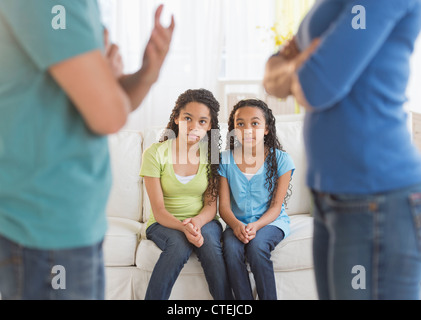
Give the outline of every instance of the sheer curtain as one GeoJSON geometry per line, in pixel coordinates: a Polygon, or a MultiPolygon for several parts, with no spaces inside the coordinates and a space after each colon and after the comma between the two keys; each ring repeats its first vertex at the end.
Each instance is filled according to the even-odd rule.
{"type": "Polygon", "coordinates": [[[140,108],[130,116],[126,129],[141,130],[149,126],[161,126],[166,124],[177,97],[187,89],[204,88],[212,91],[218,99],[218,83],[221,78],[254,79],[263,77],[265,61],[273,51],[273,44],[264,39],[268,37],[264,30],[257,27],[271,27],[275,19],[275,0],[159,0],[99,0],[104,24],[110,29],[111,40],[119,45],[122,53],[126,72],[133,72],[141,66],[142,55],[153,25],[154,13],[159,4],[164,4],[163,24],[169,23],[171,14],[175,15],[176,27],[170,52],[164,65],[159,80],[154,86],[140,108]]]}
{"type": "MultiPolygon", "coordinates": [[[[259,81],[263,76],[265,64],[269,55],[274,52],[275,45],[270,28],[277,24],[280,33],[285,34],[290,30],[294,32],[306,11],[310,8],[315,0],[149,0],[98,0],[100,4],[104,23],[110,30],[111,39],[119,45],[123,56],[126,72],[133,72],[140,67],[145,46],[153,26],[154,13],[159,4],[164,3],[163,24],[169,24],[171,14],[175,15],[176,27],[170,52],[162,70],[159,80],[154,86],[141,106],[130,116],[126,129],[142,130],[149,126],[161,126],[166,124],[177,97],[187,89],[204,88],[211,90],[223,105],[225,97],[221,94],[219,84],[226,80],[259,81]]],[[[419,41],[413,58],[411,79],[408,91],[409,101],[407,107],[411,110],[421,112],[421,97],[418,88],[421,78],[421,41],[419,41]]],[[[241,91],[243,87],[233,88],[241,91]]]]}
{"type": "Polygon", "coordinates": [[[217,81],[221,68],[222,50],[224,35],[223,30],[224,26],[222,1],[206,0],[127,0],[123,1],[111,0],[99,0],[102,10],[103,22],[110,30],[111,39],[120,46],[123,57],[126,72],[133,72],[140,67],[145,46],[149,38],[154,22],[154,13],[159,4],[164,4],[164,10],[162,20],[164,25],[169,24],[171,14],[175,15],[176,26],[170,52],[164,65],[159,79],[152,89],[143,103],[130,117],[125,129],[141,130],[149,126],[161,126],[166,124],[178,96],[187,89],[205,88],[214,92],[217,86],[217,81]]]}
{"type": "Polygon", "coordinates": [[[276,2],[272,0],[231,0],[229,1],[224,1],[224,17],[226,28],[225,27],[224,48],[223,73],[221,76],[228,79],[262,79],[267,58],[273,53],[274,45],[270,38],[270,28],[274,23],[276,17],[275,12],[275,6],[276,2]]]}

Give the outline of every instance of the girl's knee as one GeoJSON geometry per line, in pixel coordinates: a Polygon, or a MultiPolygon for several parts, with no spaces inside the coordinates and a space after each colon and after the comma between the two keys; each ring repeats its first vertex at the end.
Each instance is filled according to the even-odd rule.
{"type": "Polygon", "coordinates": [[[259,259],[270,259],[272,249],[270,244],[266,241],[255,238],[247,245],[246,254],[248,260],[250,261],[254,259],[254,258],[259,259]]]}
{"type": "Polygon", "coordinates": [[[244,245],[241,244],[239,240],[235,239],[229,239],[223,243],[223,251],[224,257],[227,262],[232,261],[240,262],[244,262],[245,260],[245,256],[244,245]]]}
{"type": "Polygon", "coordinates": [[[174,236],[168,239],[166,247],[164,251],[173,252],[176,254],[181,255],[189,255],[192,253],[193,249],[192,245],[187,239],[184,234],[180,233],[180,235],[174,236]]]}

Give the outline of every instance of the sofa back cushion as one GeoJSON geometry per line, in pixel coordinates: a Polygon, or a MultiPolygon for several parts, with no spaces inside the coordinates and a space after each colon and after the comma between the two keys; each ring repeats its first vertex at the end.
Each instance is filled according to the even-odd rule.
{"type": "Polygon", "coordinates": [[[110,195],[107,206],[107,215],[110,217],[124,218],[143,222],[143,180],[139,175],[143,149],[143,136],[141,132],[135,131],[127,131],[123,130],[116,134],[110,135],[108,139],[110,152],[112,175],[113,181],[110,195]]]}
{"type": "Polygon", "coordinates": [[[296,214],[310,213],[311,205],[311,199],[309,190],[306,183],[307,163],[303,135],[303,127],[304,115],[300,113],[299,115],[277,116],[276,119],[277,134],[281,144],[286,152],[292,157],[296,167],[291,181],[292,187],[292,194],[287,203],[286,211],[289,216],[296,214]]]}
{"type": "MultiPolygon", "coordinates": [[[[144,131],[144,141],[143,143],[144,151],[154,143],[158,143],[165,128],[166,127],[150,127],[144,131]]],[[[149,216],[151,212],[151,207],[148,195],[144,186],[143,189],[143,221],[147,223],[149,216]]]]}

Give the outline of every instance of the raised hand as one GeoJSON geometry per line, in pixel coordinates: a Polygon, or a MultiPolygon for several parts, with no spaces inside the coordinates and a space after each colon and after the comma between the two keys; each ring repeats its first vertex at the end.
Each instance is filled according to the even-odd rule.
{"type": "Polygon", "coordinates": [[[122,58],[120,53],[119,48],[116,44],[110,42],[108,29],[104,28],[104,37],[105,55],[111,70],[116,79],[120,78],[123,74],[124,67],[122,58]]]}
{"type": "Polygon", "coordinates": [[[160,5],[157,9],[155,15],[155,23],[148,43],[146,47],[143,59],[142,72],[142,81],[151,84],[155,83],[158,79],[161,68],[169,51],[175,25],[174,16],[172,16],[170,25],[168,28],[164,28],[161,23],[160,20],[163,9],[163,5],[160,5]]]}

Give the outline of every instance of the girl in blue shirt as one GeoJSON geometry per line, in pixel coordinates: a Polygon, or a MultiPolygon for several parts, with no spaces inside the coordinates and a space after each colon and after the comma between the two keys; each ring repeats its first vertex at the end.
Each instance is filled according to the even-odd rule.
{"type": "Polygon", "coordinates": [[[284,201],[291,193],[290,186],[291,177],[295,169],[293,161],[287,153],[283,151],[276,134],[275,119],[271,111],[263,101],[251,99],[241,101],[234,107],[229,119],[227,142],[228,150],[222,152],[220,171],[221,176],[219,210],[221,216],[228,225],[223,235],[224,253],[229,279],[235,298],[241,300],[253,300],[253,296],[246,261],[248,262],[255,279],[258,296],[262,300],[276,300],[277,296],[273,265],[271,259],[271,252],[289,233],[289,218],[285,212],[284,201]]]}

